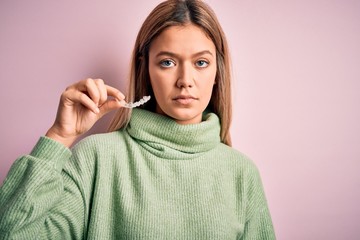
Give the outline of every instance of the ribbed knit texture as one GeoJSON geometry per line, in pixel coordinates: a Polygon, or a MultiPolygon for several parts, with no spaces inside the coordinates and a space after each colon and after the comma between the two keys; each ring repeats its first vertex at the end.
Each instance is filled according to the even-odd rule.
{"type": "Polygon", "coordinates": [[[204,239],[208,240],[245,239],[276,239],[258,171],[254,164],[244,155],[220,142],[220,126],[218,117],[211,113],[204,115],[202,124],[180,125],[166,117],[140,109],[133,109],[132,117],[127,129],[111,133],[94,135],[85,139],[76,145],[71,151],[53,140],[43,137],[39,141],[30,154],[19,158],[12,167],[0,190],[0,239],[177,239],[185,240],[204,239]]]}

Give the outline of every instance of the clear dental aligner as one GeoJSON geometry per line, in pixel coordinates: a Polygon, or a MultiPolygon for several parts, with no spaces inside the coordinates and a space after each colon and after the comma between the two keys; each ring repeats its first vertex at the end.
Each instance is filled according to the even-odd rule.
{"type": "Polygon", "coordinates": [[[144,96],[143,98],[136,102],[131,102],[124,104],[124,107],[129,108],[134,108],[139,106],[145,103],[150,100],[151,96],[150,98],[150,94],[149,96],[144,96]]]}

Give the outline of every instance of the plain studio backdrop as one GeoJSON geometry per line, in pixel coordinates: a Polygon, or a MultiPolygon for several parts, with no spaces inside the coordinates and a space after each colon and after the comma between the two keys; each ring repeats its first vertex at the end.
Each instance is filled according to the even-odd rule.
{"type": "MultiPolygon", "coordinates": [[[[233,85],[234,115],[232,129],[233,145],[252,159],[260,169],[277,236],[279,240],[359,239],[360,233],[360,26],[360,0],[275,0],[271,1],[249,0],[232,1],[208,0],[209,5],[215,10],[228,38],[233,62],[233,85]]],[[[29,153],[39,137],[44,134],[53,122],[61,92],[69,85],[86,77],[101,78],[124,92],[130,58],[136,35],[146,16],[161,1],[124,1],[110,0],[52,1],[38,0],[28,1],[0,0],[0,100],[1,104],[0,131],[0,183],[2,183],[11,165],[20,155],[29,153]]],[[[90,132],[104,132],[111,116],[106,116],[90,132]]]]}

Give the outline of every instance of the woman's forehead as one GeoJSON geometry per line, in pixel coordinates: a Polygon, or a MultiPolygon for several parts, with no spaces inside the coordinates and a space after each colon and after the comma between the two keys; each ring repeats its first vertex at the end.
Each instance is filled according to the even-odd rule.
{"type": "Polygon", "coordinates": [[[150,54],[156,54],[156,55],[160,52],[172,52],[176,54],[196,54],[202,52],[204,53],[209,52],[211,56],[216,54],[215,47],[214,43],[212,41],[201,28],[196,26],[192,24],[188,24],[183,26],[172,26],[167,28],[163,31],[155,38],[151,44],[150,49],[150,54]]]}

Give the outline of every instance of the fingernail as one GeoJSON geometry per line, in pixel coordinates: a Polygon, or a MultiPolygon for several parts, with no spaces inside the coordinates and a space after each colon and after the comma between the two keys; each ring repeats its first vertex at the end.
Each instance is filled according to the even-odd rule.
{"type": "Polygon", "coordinates": [[[126,98],[125,97],[122,93],[121,93],[118,94],[119,100],[126,98]]]}

